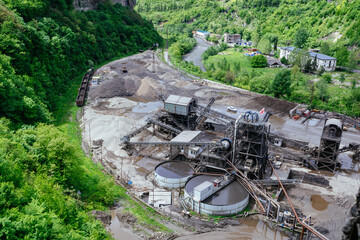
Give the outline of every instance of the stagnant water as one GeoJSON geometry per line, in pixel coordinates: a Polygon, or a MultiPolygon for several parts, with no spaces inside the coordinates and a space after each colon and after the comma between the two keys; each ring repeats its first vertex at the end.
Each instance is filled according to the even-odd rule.
{"type": "Polygon", "coordinates": [[[174,179],[179,178],[187,177],[193,174],[194,170],[193,169],[189,164],[181,162],[173,161],[169,161],[171,162],[167,162],[160,165],[155,169],[155,172],[159,175],[163,177],[170,178],[174,179]]]}
{"type": "Polygon", "coordinates": [[[110,226],[109,225],[108,230],[116,240],[124,240],[122,239],[131,240],[135,240],[142,239],[134,233],[133,233],[131,229],[127,228],[124,227],[121,223],[116,215],[116,210],[112,210],[111,213],[111,218],[112,218],[110,226]]]}
{"type": "Polygon", "coordinates": [[[239,219],[241,226],[236,226],[230,227],[223,231],[217,231],[194,235],[185,236],[177,238],[177,240],[217,240],[221,239],[230,240],[262,240],[266,239],[271,240],[285,240],[289,238],[284,232],[279,230],[274,227],[271,227],[269,224],[254,218],[239,219]]]}

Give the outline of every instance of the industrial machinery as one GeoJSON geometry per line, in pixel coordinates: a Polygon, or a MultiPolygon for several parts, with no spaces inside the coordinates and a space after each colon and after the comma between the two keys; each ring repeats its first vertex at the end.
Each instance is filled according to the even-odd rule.
{"type": "Polygon", "coordinates": [[[339,164],[337,161],[342,134],[343,124],[340,119],[327,119],[324,126],[320,142],[319,152],[318,153],[317,163],[318,169],[327,169],[325,170],[335,171],[339,164]]]}
{"type": "Polygon", "coordinates": [[[233,145],[232,163],[240,170],[244,171],[249,179],[263,179],[265,172],[265,168],[267,163],[268,153],[268,137],[270,129],[269,124],[267,123],[270,113],[263,114],[260,116],[255,112],[248,111],[244,115],[240,115],[236,121],[233,138],[234,146],[233,145]]]}

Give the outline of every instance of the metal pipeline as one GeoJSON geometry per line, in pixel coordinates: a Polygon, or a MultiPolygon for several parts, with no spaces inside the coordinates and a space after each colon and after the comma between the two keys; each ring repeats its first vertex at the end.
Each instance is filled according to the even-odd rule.
{"type": "Polygon", "coordinates": [[[315,229],[308,225],[302,221],[300,219],[297,214],[295,209],[284,187],[272,164],[270,160],[268,159],[269,162],[278,180],[281,187],[282,188],[287,199],[288,200],[297,221],[304,227],[314,234],[314,235],[323,240],[330,240],[327,238],[315,229]]]}

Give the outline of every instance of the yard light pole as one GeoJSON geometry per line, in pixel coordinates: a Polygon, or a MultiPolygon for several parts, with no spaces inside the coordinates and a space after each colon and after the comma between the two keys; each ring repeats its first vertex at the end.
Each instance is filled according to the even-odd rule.
{"type": "Polygon", "coordinates": [[[157,50],[158,44],[159,43],[154,43],[153,55],[153,59],[152,72],[155,73],[155,51],[157,50]]]}

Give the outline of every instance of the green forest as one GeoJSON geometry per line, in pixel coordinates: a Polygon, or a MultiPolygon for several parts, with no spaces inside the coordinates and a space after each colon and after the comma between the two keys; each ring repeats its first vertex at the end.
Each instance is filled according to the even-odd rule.
{"type": "Polygon", "coordinates": [[[323,75],[324,71],[316,71],[316,66],[311,62],[301,61],[308,52],[304,49],[317,48],[322,53],[337,58],[337,66],[345,67],[349,71],[360,68],[360,20],[358,16],[360,9],[360,1],[292,0],[278,0],[274,1],[258,0],[254,1],[242,0],[209,1],[199,0],[173,1],[162,1],[138,0],[137,10],[140,14],[154,23],[162,36],[169,39],[171,44],[168,50],[173,64],[194,75],[235,86],[252,91],[300,103],[308,104],[310,108],[319,108],[323,110],[335,111],[353,116],[360,116],[360,87],[357,87],[360,78],[358,73],[350,73],[346,71],[323,75]],[[202,72],[199,67],[182,60],[182,55],[190,51],[196,44],[191,32],[196,30],[204,30],[213,34],[207,36],[207,40],[216,43],[222,42],[215,34],[221,35],[225,33],[239,33],[245,41],[251,40],[254,47],[266,54],[273,52],[275,57],[279,58],[278,46],[294,46],[303,50],[293,57],[294,61],[289,62],[285,59],[281,59],[283,63],[293,65],[291,71],[267,68],[267,59],[263,56],[245,57],[246,47],[237,46],[233,49],[227,49],[226,43],[208,48],[201,57],[207,72],[202,72]],[[277,88],[279,82],[283,87],[277,88]]]}
{"type": "Polygon", "coordinates": [[[180,34],[190,35],[193,30],[205,30],[215,34],[232,33],[238,33],[242,35],[244,39],[257,42],[267,33],[272,33],[279,36],[279,45],[291,45],[293,42],[293,37],[297,30],[302,27],[307,29],[310,37],[308,47],[320,47],[324,41],[338,39],[337,43],[349,46],[360,46],[360,18],[358,17],[360,10],[360,1],[356,0],[337,0],[333,1],[321,0],[228,0],[221,1],[215,0],[138,0],[136,10],[145,17],[157,25],[159,31],[165,36],[170,36],[180,34]]]}
{"type": "MultiPolygon", "coordinates": [[[[111,238],[100,221],[95,220],[90,214],[91,209],[105,210],[120,198],[128,198],[124,190],[115,184],[112,178],[103,174],[100,166],[94,165],[81,149],[81,134],[76,121],[77,109],[74,104],[82,76],[89,67],[100,65],[112,59],[134,54],[140,50],[149,48],[155,42],[161,42],[162,38],[154,29],[152,23],[143,19],[135,12],[118,4],[112,5],[108,2],[99,5],[97,11],[74,11],[71,0],[0,0],[0,144],[0,239],[106,239],[111,238]]],[[[151,219],[144,213],[144,221],[151,219]]]]}

